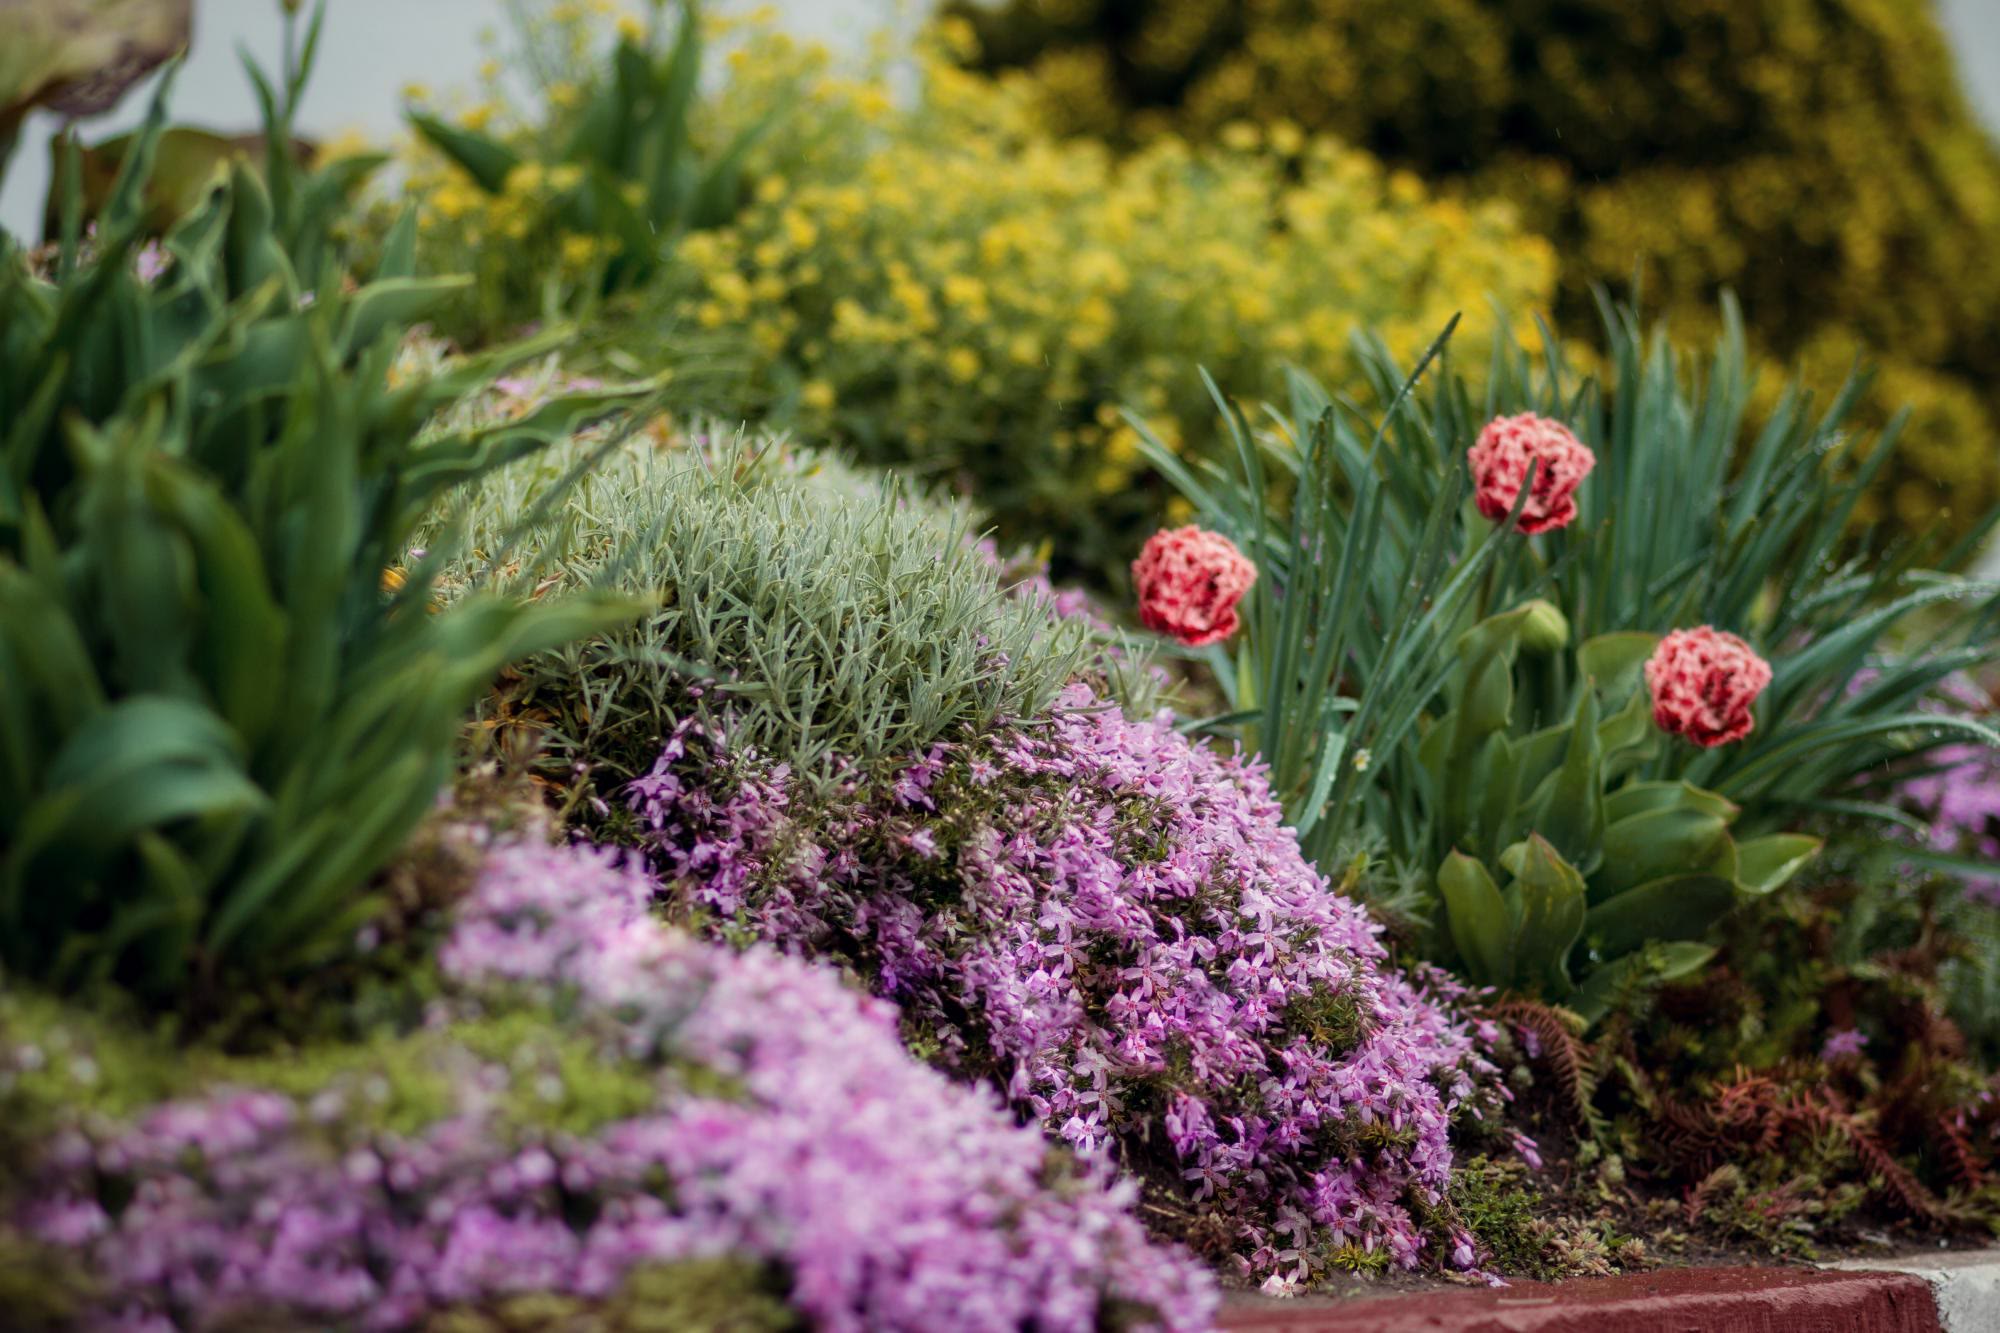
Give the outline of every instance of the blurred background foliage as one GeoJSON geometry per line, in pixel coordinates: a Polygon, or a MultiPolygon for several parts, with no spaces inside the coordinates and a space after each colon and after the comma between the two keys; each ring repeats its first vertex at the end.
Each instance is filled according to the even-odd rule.
{"type": "Polygon", "coordinates": [[[1196,138],[1326,132],[1422,174],[1435,190],[1513,203],[1562,256],[1560,322],[1587,328],[1591,284],[1643,278],[1646,306],[1673,316],[1684,335],[1705,335],[1718,286],[1739,293],[1760,352],[1822,381],[1864,354],[1883,370],[1865,415],[1881,419],[1904,401],[1916,410],[1905,455],[1884,473],[1858,518],[1910,527],[1967,525],[2000,490],[1992,432],[2000,401],[2000,264],[2000,154],[1968,109],[1929,2],[1885,0],[1095,0],[950,0],[977,32],[976,68],[1021,71],[1052,128],[1134,149],[1167,134],[1196,138]]]}
{"type": "MultiPolygon", "coordinates": [[[[1322,136],[1197,147],[1165,136],[1128,155],[1046,132],[1022,88],[970,75],[932,53],[920,60],[914,96],[899,104],[880,81],[800,70],[806,113],[772,130],[754,196],[733,224],[687,238],[680,251],[696,287],[667,301],[701,328],[744,330],[750,367],[733,410],[796,422],[810,436],[976,494],[1010,540],[1052,539],[1059,566],[1116,580],[1167,499],[1118,410],[1137,405],[1176,447],[1200,451],[1215,422],[1195,367],[1206,367],[1228,392],[1248,398],[1278,395],[1285,363],[1310,365],[1335,385],[1362,388],[1353,337],[1370,327],[1412,357],[1456,310],[1467,314],[1460,341],[1476,364],[1498,326],[1495,302],[1517,312],[1545,308],[1553,294],[1555,254],[1501,202],[1434,198],[1416,177],[1322,136]]],[[[726,134],[773,96],[758,86],[783,67],[784,44],[754,43],[717,110],[726,134]]],[[[676,331],[673,318],[640,322],[676,331]]]]}

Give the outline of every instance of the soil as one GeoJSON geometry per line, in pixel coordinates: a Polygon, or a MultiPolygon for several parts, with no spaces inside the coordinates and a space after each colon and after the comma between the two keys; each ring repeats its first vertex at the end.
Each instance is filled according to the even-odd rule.
{"type": "MultiPolygon", "coordinates": [[[[1581,1266],[1562,1274],[1499,1274],[1510,1286],[1679,1268],[1795,1268],[1807,1271],[1842,1260],[1899,1257],[1926,1250],[1971,1251],[1993,1247],[1993,1238],[1974,1232],[1944,1232],[1914,1226],[1904,1217],[1865,1208],[1792,1247],[1734,1241],[1708,1227],[1688,1224],[1683,1192],[1672,1184],[1644,1179],[1636,1171],[1617,1186],[1605,1186],[1599,1169],[1579,1161],[1580,1143],[1568,1129],[1540,1117],[1517,1126],[1537,1139],[1546,1165],[1525,1179],[1541,1196],[1536,1216],[1566,1231],[1595,1232],[1607,1222],[1617,1235],[1638,1242],[1618,1249],[1606,1269],[1581,1266]]],[[[1487,1281],[1470,1275],[1393,1271],[1381,1274],[1334,1273],[1294,1297],[1265,1296],[1254,1284],[1233,1285],[1224,1277],[1226,1308],[1244,1311],[1289,1308],[1302,1299],[1314,1304],[1483,1287],[1487,1281]]]]}

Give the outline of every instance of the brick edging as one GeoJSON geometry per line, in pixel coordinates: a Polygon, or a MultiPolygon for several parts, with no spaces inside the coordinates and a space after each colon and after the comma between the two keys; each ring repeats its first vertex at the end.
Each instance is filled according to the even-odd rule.
{"type": "Polygon", "coordinates": [[[1231,1333],[1940,1333],[1941,1327],[1931,1286],[1914,1274],[1894,1272],[1831,1272],[1792,1268],[1694,1267],[1554,1284],[1518,1282],[1506,1288],[1434,1291],[1387,1297],[1338,1300],[1237,1298],[1226,1305],[1218,1325],[1231,1333]]]}

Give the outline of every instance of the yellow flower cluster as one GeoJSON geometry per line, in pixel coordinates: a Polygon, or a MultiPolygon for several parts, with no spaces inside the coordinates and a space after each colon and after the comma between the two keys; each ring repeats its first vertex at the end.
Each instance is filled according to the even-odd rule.
{"type": "Polygon", "coordinates": [[[580,166],[553,161],[573,124],[582,89],[595,74],[610,31],[644,33],[643,21],[612,0],[560,0],[526,16],[523,38],[537,53],[534,80],[540,105],[516,105],[521,74],[496,57],[482,63],[476,92],[446,109],[435,104],[430,89],[417,83],[404,88],[405,100],[461,128],[494,136],[523,157],[496,192],[482,189],[464,169],[418,135],[398,144],[404,187],[384,208],[385,213],[415,205],[425,264],[430,271],[470,275],[474,280],[460,307],[446,322],[459,337],[480,340],[542,313],[545,305],[563,307],[594,285],[615,248],[601,234],[575,229],[570,201],[585,179],[580,166]]]}
{"type": "Polygon", "coordinates": [[[1643,263],[1645,304],[1686,328],[1712,313],[1722,285],[1737,291],[1754,335],[1773,359],[1844,373],[1830,349],[1864,352],[1885,369],[1865,410],[1879,424],[1907,393],[1915,411],[1906,448],[1884,472],[1873,508],[1878,517],[1964,526],[2000,494],[2000,468],[1991,445],[2000,416],[2000,157],[1963,100],[1931,4],[1891,0],[1412,0],[950,0],[976,20],[984,67],[1030,69],[1044,110],[1064,129],[1131,144],[1168,129],[1199,138],[1226,137],[1234,120],[1286,118],[1372,149],[1462,190],[1514,200],[1529,225],[1561,246],[1564,327],[1590,327],[1593,283],[1623,284],[1643,263]]]}
{"type": "MultiPolygon", "coordinates": [[[[691,301],[700,326],[743,329],[754,352],[750,410],[796,411],[806,428],[872,456],[970,486],[1016,537],[1058,533],[1069,557],[1110,567],[1129,557],[1135,524],[1150,521],[1158,498],[1139,489],[1143,462],[1120,408],[1136,409],[1167,438],[1193,446],[1212,430],[1215,416],[1196,369],[1204,366],[1231,394],[1274,394],[1283,364],[1298,363],[1336,384],[1356,384],[1351,338],[1361,329],[1378,330],[1401,357],[1413,359],[1454,313],[1464,312],[1459,356],[1482,359],[1497,303],[1525,315],[1551,300],[1557,263],[1550,245],[1519,230],[1507,205],[1433,198],[1411,174],[1388,171],[1368,155],[1290,127],[1243,128],[1213,151],[1165,138],[1122,160],[1092,141],[1058,139],[1041,130],[1026,89],[928,61],[915,99],[897,110],[879,85],[827,77],[809,84],[812,110],[763,157],[763,180],[735,226],[686,238],[679,254],[698,279],[691,301]]],[[[725,95],[754,107],[762,92],[725,95]]]]}

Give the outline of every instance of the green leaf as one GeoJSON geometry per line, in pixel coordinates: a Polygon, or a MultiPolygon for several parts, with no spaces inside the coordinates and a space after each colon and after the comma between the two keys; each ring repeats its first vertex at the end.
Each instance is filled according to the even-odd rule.
{"type": "Polygon", "coordinates": [[[1519,978],[1546,986],[1557,998],[1566,995],[1571,987],[1567,963],[1570,950],[1582,932],[1585,918],[1585,888],[1582,876],[1546,839],[1531,833],[1508,892],[1518,897],[1519,909],[1513,961],[1519,978]]]}
{"type": "Polygon", "coordinates": [[[1613,960],[1651,941],[1680,941],[1700,939],[1737,904],[1734,881],[1708,874],[1680,874],[1658,879],[1623,892],[1591,907],[1585,918],[1585,938],[1592,952],[1601,959],[1613,960]]]}
{"type": "Polygon", "coordinates": [[[1678,781],[1656,781],[1629,784],[1606,795],[1606,818],[1613,823],[1661,810],[1680,808],[1698,810],[1732,822],[1740,811],[1735,804],[1715,793],[1678,781]]]}
{"type": "Polygon", "coordinates": [[[1821,839],[1804,835],[1780,833],[1738,842],[1738,886],[1751,895],[1767,895],[1782,886],[1819,852],[1823,844],[1821,839]]]}
{"type": "Polygon", "coordinates": [[[1552,775],[1534,810],[1533,825],[1559,855],[1588,874],[1595,870],[1603,852],[1606,818],[1595,691],[1586,687],[1578,691],[1578,705],[1569,730],[1569,743],[1561,768],[1552,775]]]}
{"type": "Polygon", "coordinates": [[[387,333],[398,335],[418,318],[437,307],[447,296],[470,287],[470,278],[458,277],[380,279],[362,288],[349,298],[338,342],[338,354],[344,361],[359,355],[387,333]]]}
{"type": "Polygon", "coordinates": [[[1608,824],[1603,838],[1603,860],[1590,882],[1592,902],[1601,902],[1645,882],[1668,876],[1714,870],[1727,854],[1729,820],[1693,805],[1679,804],[1619,819],[1608,824]]]}
{"type": "Polygon", "coordinates": [[[1635,695],[1645,695],[1641,685],[1641,669],[1658,645],[1660,636],[1646,632],[1622,631],[1593,636],[1579,646],[1577,657],[1579,670],[1596,683],[1597,690],[1608,705],[1620,705],[1635,695]]]}
{"type": "Polygon", "coordinates": [[[1510,985],[1515,975],[1514,945],[1515,925],[1492,878],[1480,862],[1455,851],[1449,855],[1437,875],[1452,938],[1473,980],[1481,985],[1510,985]]]}
{"type": "Polygon", "coordinates": [[[485,193],[496,194],[503,192],[508,174],[523,161],[515,151],[489,136],[453,125],[425,112],[410,110],[407,116],[412,128],[465,170],[485,193]]]}

